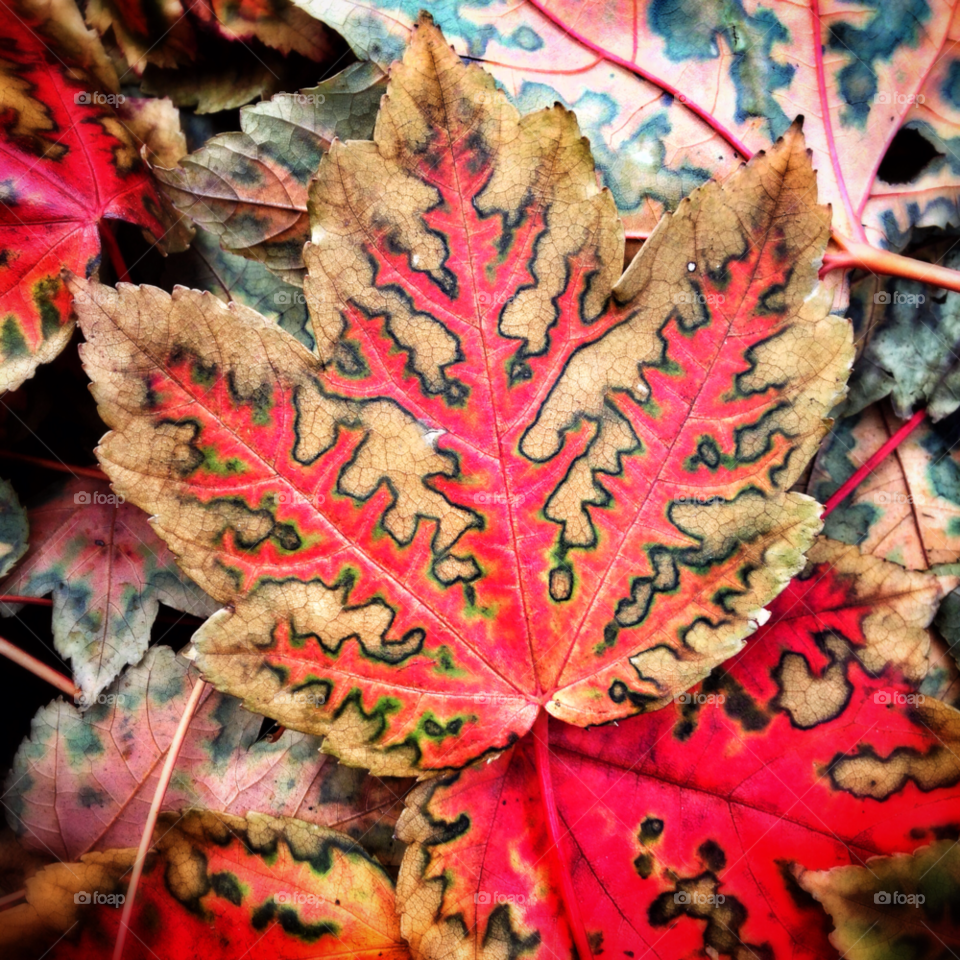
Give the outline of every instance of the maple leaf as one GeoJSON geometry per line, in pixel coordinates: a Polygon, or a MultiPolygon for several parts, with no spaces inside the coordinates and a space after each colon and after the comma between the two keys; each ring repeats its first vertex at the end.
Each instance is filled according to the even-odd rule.
{"type": "Polygon", "coordinates": [[[463,64],[426,19],[387,88],[373,142],[333,143],[309,196],[314,244],[305,247],[306,287],[320,361],[251,309],[190,291],[119,285],[116,295],[78,279],[71,282],[86,340],[82,354],[108,433],[97,452],[117,491],[143,506],[189,576],[227,607],[195,635],[199,669],[211,682],[286,726],[328,736],[323,748],[378,773],[400,775],[462,765],[486,751],[504,748],[529,729],[541,707],[582,726],[661,706],[741,648],[767,604],[798,568],[819,522],[815,501],[789,491],[824,434],[824,416],[841,392],[852,354],[848,323],[829,314],[830,293],[817,287],[817,267],[829,233],[829,212],[815,204],[815,179],[798,127],[723,185],[704,186],[658,228],[619,281],[624,237],[610,195],[597,187],[592,162],[573,115],[559,107],[521,118],[480,68],[463,64]]]}
{"type": "Polygon", "coordinates": [[[864,866],[849,866],[820,871],[799,870],[797,876],[800,886],[824,905],[835,923],[830,941],[848,960],[873,960],[881,956],[907,955],[918,960],[933,960],[950,956],[960,944],[960,921],[955,908],[960,901],[960,848],[955,839],[937,841],[911,854],[871,858],[864,866]]]}
{"type": "MultiPolygon", "coordinates": [[[[328,829],[289,818],[276,818],[254,813],[245,818],[193,810],[184,816],[162,815],[154,840],[159,852],[143,875],[133,913],[127,958],[239,956],[272,956],[289,960],[335,956],[400,960],[409,956],[398,930],[393,885],[383,869],[349,838],[328,829]]],[[[117,850],[85,855],[79,863],[49,866],[27,881],[28,902],[0,914],[0,940],[22,945],[25,931],[54,948],[49,955],[53,959],[111,957],[120,920],[117,898],[123,896],[127,870],[136,851],[117,850]],[[99,906],[91,902],[95,893],[101,898],[99,906]]]]}
{"type": "MultiPolygon", "coordinates": [[[[825,522],[824,532],[835,539],[858,545],[862,551],[915,569],[925,570],[960,560],[960,450],[956,449],[955,426],[949,422],[934,425],[926,421],[901,442],[893,455],[881,462],[855,492],[836,507],[825,522]]],[[[809,479],[808,493],[825,502],[855,470],[888,441],[899,425],[892,412],[880,403],[836,423],[819,452],[809,479]]]]}
{"type": "MultiPolygon", "coordinates": [[[[118,499],[105,482],[79,478],[70,481],[49,499],[28,511],[33,543],[16,570],[0,584],[3,594],[38,598],[53,592],[53,637],[56,650],[71,662],[83,705],[90,706],[126,665],[137,663],[145,654],[160,602],[192,615],[207,616],[219,606],[182,575],[172,555],[149,525],[147,516],[139,509],[118,499]]],[[[0,614],[10,616],[18,611],[18,604],[0,604],[0,614]]]]}
{"type": "MultiPolygon", "coordinates": [[[[41,708],[15,758],[2,796],[7,819],[26,847],[72,861],[89,851],[131,846],[140,839],[160,769],[193,686],[186,662],[166,646],[151,647],[141,663],[126,672],[83,713],[59,699],[41,708]]],[[[162,809],[169,812],[194,807],[243,816],[252,811],[316,823],[346,833],[385,862],[399,863],[400,848],[391,837],[408,782],[381,780],[340,765],[320,752],[320,739],[288,731],[276,742],[259,738],[262,717],[243,711],[238,700],[208,689],[189,727],[162,809]]]]}
{"type": "MultiPolygon", "coordinates": [[[[821,538],[810,551],[810,565],[772,604],[771,617],[741,653],[663,711],[597,729],[583,730],[550,720],[549,755],[556,806],[574,894],[593,955],[677,957],[690,956],[824,958],[832,956],[823,915],[800,895],[789,867],[791,860],[811,869],[867,863],[875,854],[910,851],[955,826],[960,780],[960,712],[914,691],[926,672],[930,620],[941,592],[936,578],[859,554],[858,549],[821,538]]],[[[531,960],[571,955],[571,936],[552,863],[535,753],[539,747],[535,730],[498,758],[420,784],[409,794],[397,833],[409,843],[397,887],[404,934],[418,958],[488,957],[507,946],[531,960]]]]}
{"type": "MultiPolygon", "coordinates": [[[[850,314],[854,322],[860,355],[850,382],[850,394],[842,408],[844,413],[852,414],[889,395],[898,416],[907,419],[917,405],[925,407],[929,417],[936,422],[960,408],[960,294],[950,291],[936,292],[925,284],[900,278],[880,278],[869,276],[852,285],[850,314]]],[[[960,253],[950,249],[956,241],[950,239],[918,253],[922,258],[953,268],[960,266],[960,253]]]]}
{"type": "MultiPolygon", "coordinates": [[[[14,389],[34,373],[36,366],[55,357],[68,341],[73,329],[69,297],[60,275],[63,266],[88,277],[97,267],[100,250],[98,225],[103,218],[123,219],[141,226],[157,237],[163,237],[162,205],[139,155],[140,144],[119,120],[95,79],[78,65],[67,65],[55,44],[69,22],[60,20],[55,28],[31,15],[28,7],[7,6],[6,31],[0,42],[0,193],[0,385],[0,390],[14,389]]],[[[76,47],[90,40],[77,38],[76,47]]]]}
{"type": "Polygon", "coordinates": [[[184,159],[178,169],[156,169],[156,174],[172,201],[196,222],[218,236],[224,249],[261,261],[281,278],[300,286],[304,272],[301,249],[310,235],[307,213],[307,187],[332,139],[365,139],[372,133],[375,114],[384,87],[382,71],[369,64],[355,64],[314,88],[302,90],[299,94],[285,94],[241,110],[241,132],[213,136],[200,150],[184,159]]]}
{"type": "Polygon", "coordinates": [[[20,504],[15,491],[8,481],[0,479],[0,575],[8,573],[28,549],[29,526],[26,513],[20,504]]]}
{"type": "Polygon", "coordinates": [[[282,280],[261,263],[224,251],[215,235],[198,227],[189,251],[169,257],[165,265],[163,286],[172,288],[176,284],[210,292],[225,302],[233,300],[243,303],[277,324],[293,336],[309,350],[314,350],[315,343],[305,298],[301,289],[282,280]]]}

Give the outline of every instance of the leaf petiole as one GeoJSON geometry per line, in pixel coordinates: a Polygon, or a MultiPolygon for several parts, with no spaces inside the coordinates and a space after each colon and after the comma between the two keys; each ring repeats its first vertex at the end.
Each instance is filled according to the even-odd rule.
{"type": "Polygon", "coordinates": [[[573,886],[568,864],[561,845],[559,815],[552,780],[549,749],[549,715],[542,707],[532,729],[535,746],[535,761],[547,823],[551,852],[557,877],[560,882],[561,896],[570,928],[580,960],[591,960],[592,955],[573,886]]]}
{"type": "Polygon", "coordinates": [[[960,271],[927,262],[880,249],[868,243],[853,240],[834,233],[832,237],[840,248],[839,252],[827,252],[824,256],[820,274],[821,278],[830,271],[840,269],[860,268],[875,274],[901,277],[914,280],[953,291],[960,291],[960,271]]]}
{"type": "Polygon", "coordinates": [[[79,695],[80,691],[70,678],[48,666],[41,661],[12,644],[4,638],[0,638],[0,655],[2,655],[55,686],[70,697],[75,698],[79,695]]]}
{"type": "Polygon", "coordinates": [[[826,502],[822,516],[826,517],[848,496],[852,493],[867,476],[911,433],[916,429],[925,418],[926,414],[924,409],[919,410],[905,423],[866,461],[840,487],[826,502]]]}

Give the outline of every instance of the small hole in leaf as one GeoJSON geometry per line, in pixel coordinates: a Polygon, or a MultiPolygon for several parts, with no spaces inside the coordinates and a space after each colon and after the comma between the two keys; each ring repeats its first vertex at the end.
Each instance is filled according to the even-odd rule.
{"type": "Polygon", "coordinates": [[[258,743],[269,738],[280,728],[280,724],[274,719],[267,717],[263,717],[259,732],[255,742],[258,743]]]}
{"type": "Polygon", "coordinates": [[[934,145],[917,130],[909,128],[902,128],[897,133],[887,150],[878,170],[878,178],[889,184],[901,184],[913,181],[929,164],[933,159],[944,155],[938,152],[934,145]]]}

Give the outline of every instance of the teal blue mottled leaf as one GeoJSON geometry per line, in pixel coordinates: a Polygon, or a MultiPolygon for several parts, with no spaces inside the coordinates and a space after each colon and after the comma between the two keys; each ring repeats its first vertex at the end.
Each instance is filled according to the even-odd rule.
{"type": "MultiPolygon", "coordinates": [[[[861,547],[861,551],[916,570],[940,569],[960,561],[960,447],[957,443],[958,414],[939,423],[924,422],[899,444],[895,454],[884,459],[861,484],[825,518],[824,535],[861,547]]],[[[809,480],[808,492],[823,503],[893,435],[900,423],[886,404],[876,404],[855,415],[838,420],[821,447],[809,480]]]]}
{"type": "Polygon", "coordinates": [[[342,139],[366,139],[372,135],[374,121],[384,87],[383,72],[373,64],[355,64],[317,86],[294,94],[284,94],[241,110],[241,132],[221,134],[210,139],[200,150],[182,159],[178,168],[154,170],[172,201],[197,224],[218,236],[223,249],[261,262],[287,282],[301,284],[303,273],[302,248],[310,233],[306,210],[308,182],[316,173],[322,155],[335,137],[342,139]]]}
{"type": "MultiPolygon", "coordinates": [[[[45,851],[70,861],[89,851],[138,845],[163,761],[196,679],[187,662],[166,646],[151,647],[141,663],[127,671],[84,712],[59,699],[42,708],[33,719],[30,736],[22,742],[2,794],[8,822],[29,849],[45,851]]],[[[408,782],[369,777],[360,770],[343,767],[320,751],[321,739],[287,730],[275,743],[258,738],[263,717],[243,710],[239,700],[207,688],[189,727],[161,810],[175,811],[195,807],[244,816],[251,810],[276,816],[288,816],[344,831],[388,863],[398,863],[403,847],[392,837],[408,782]]]]}
{"type": "MultiPolygon", "coordinates": [[[[871,275],[852,285],[849,314],[854,323],[859,352],[849,384],[849,395],[842,412],[852,414],[889,395],[899,417],[908,418],[918,407],[924,407],[935,422],[951,414],[960,407],[960,293],[937,289],[915,281],[894,277],[881,279],[871,275]]],[[[960,250],[951,238],[916,253],[918,257],[955,269],[960,268],[960,250]]]]}
{"type": "MultiPolygon", "coordinates": [[[[116,498],[107,483],[78,477],[28,513],[33,543],[18,567],[0,585],[2,594],[39,597],[53,593],[53,634],[56,650],[71,662],[76,683],[81,689],[81,704],[88,707],[126,665],[137,663],[146,652],[151,628],[161,602],[181,611],[205,618],[218,606],[181,573],[168,549],[156,535],[143,511],[116,498]]],[[[0,615],[9,616],[17,611],[17,605],[1,604],[0,615]]]]}

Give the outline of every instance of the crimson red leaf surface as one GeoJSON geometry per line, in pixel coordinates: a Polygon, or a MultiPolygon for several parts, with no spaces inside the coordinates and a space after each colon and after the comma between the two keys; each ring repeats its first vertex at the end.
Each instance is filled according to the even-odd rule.
{"type": "Polygon", "coordinates": [[[69,296],[60,276],[64,266],[80,275],[90,276],[98,266],[100,251],[99,225],[106,217],[135,223],[162,239],[161,203],[139,153],[140,144],[119,120],[113,108],[117,96],[68,59],[70,53],[57,43],[55,30],[20,7],[9,9],[0,43],[0,245],[0,390],[16,389],[40,364],[53,358],[69,340],[73,327],[69,296]]]}
{"type": "MultiPolygon", "coordinates": [[[[811,550],[811,564],[771,605],[771,621],[756,633],[743,652],[658,713],[587,731],[551,720],[549,742],[553,786],[573,884],[593,956],[712,957],[822,960],[836,955],[827,940],[831,925],[793,879],[793,862],[814,870],[867,862],[880,853],[907,852],[957,830],[960,795],[960,712],[915,690],[926,671],[930,621],[941,593],[936,578],[861,555],[856,548],[822,539],[811,550]]],[[[534,959],[571,956],[571,938],[552,865],[531,733],[499,758],[420,785],[410,794],[397,831],[409,843],[398,885],[404,931],[416,957],[490,958],[506,945],[534,959]]]]}

